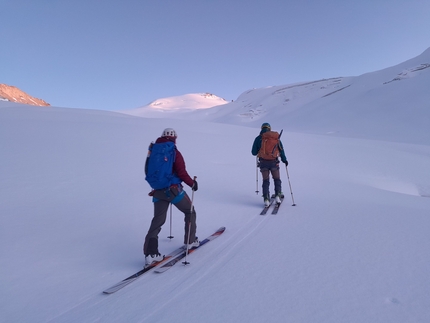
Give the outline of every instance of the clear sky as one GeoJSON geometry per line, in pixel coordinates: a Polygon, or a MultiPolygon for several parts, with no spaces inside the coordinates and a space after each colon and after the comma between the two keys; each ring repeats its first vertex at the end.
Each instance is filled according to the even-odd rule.
{"type": "Polygon", "coordinates": [[[16,86],[29,94],[42,99],[55,106],[112,110],[131,109],[145,105],[156,99],[190,93],[209,92],[229,100],[234,100],[248,89],[342,76],[355,76],[392,66],[419,55],[430,46],[430,1],[426,0],[242,0],[65,0],[0,0],[0,83],[16,86]]]}

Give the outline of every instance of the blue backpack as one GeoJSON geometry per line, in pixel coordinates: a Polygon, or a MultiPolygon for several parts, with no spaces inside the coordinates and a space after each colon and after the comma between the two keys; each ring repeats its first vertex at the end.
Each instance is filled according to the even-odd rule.
{"type": "Polygon", "coordinates": [[[166,142],[164,143],[159,143],[151,144],[149,148],[149,156],[147,162],[147,173],[145,179],[153,189],[160,189],[167,188],[174,184],[180,183],[179,178],[173,174],[173,164],[175,160],[176,153],[175,148],[175,144],[172,142],[166,142]]]}

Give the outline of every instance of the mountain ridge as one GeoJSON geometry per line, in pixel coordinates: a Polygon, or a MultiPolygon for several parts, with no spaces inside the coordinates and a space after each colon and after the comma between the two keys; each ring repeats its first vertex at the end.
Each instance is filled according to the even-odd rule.
{"type": "MultiPolygon", "coordinates": [[[[427,87],[430,82],[430,47],[420,55],[394,66],[356,76],[327,78],[318,80],[248,90],[242,93],[235,101],[209,108],[184,111],[171,104],[172,108],[168,113],[172,119],[192,119],[257,127],[263,122],[270,122],[273,128],[283,129],[295,132],[305,132],[363,138],[377,138],[381,140],[422,144],[430,144],[430,138],[423,138],[422,134],[430,123],[430,92],[427,87]],[[379,128],[387,129],[383,134],[379,128]]],[[[164,118],[167,114],[147,108],[139,110],[135,115],[152,118],[164,118]]],[[[126,113],[129,111],[117,111],[126,113]]]]}
{"type": "Polygon", "coordinates": [[[23,91],[16,87],[5,84],[0,84],[0,100],[13,102],[18,103],[31,105],[38,106],[50,106],[50,104],[43,100],[32,96],[23,91]]]}

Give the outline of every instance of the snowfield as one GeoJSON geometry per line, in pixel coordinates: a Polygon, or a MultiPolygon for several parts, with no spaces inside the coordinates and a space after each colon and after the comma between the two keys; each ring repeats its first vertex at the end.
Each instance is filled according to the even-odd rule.
{"type": "MultiPolygon", "coordinates": [[[[0,290],[0,322],[207,322],[382,323],[428,323],[430,316],[430,93],[430,68],[414,68],[430,62],[430,50],[416,58],[392,68],[355,77],[330,79],[298,87],[290,85],[246,91],[234,102],[203,109],[177,109],[161,116],[134,116],[122,113],[53,107],[35,107],[0,101],[0,290]],[[203,239],[223,225],[227,228],[224,234],[189,256],[190,265],[177,264],[164,274],[147,273],[115,294],[105,295],[102,291],[141,269],[144,263],[142,243],[152,218],[153,207],[144,175],[144,165],[148,145],[169,126],[178,132],[177,146],[184,156],[189,174],[197,177],[199,189],[194,196],[199,237],[203,239]],[[285,200],[277,215],[259,216],[262,206],[260,174],[256,172],[255,158],[249,152],[262,122],[270,122],[274,130],[284,130],[282,139],[289,162],[290,190],[284,166],[280,168],[285,200]],[[387,83],[403,71],[410,71],[399,80],[387,83]]],[[[183,216],[173,208],[172,240],[168,239],[170,227],[168,220],[159,235],[160,252],[167,254],[182,244],[183,216]]]]}

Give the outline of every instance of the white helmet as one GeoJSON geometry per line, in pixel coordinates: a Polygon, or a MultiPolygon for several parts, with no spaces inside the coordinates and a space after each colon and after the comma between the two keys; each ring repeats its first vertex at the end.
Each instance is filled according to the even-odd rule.
{"type": "Polygon", "coordinates": [[[166,128],[166,130],[165,128],[162,134],[162,137],[174,137],[176,138],[177,136],[176,131],[174,129],[170,128],[166,128]]]}

